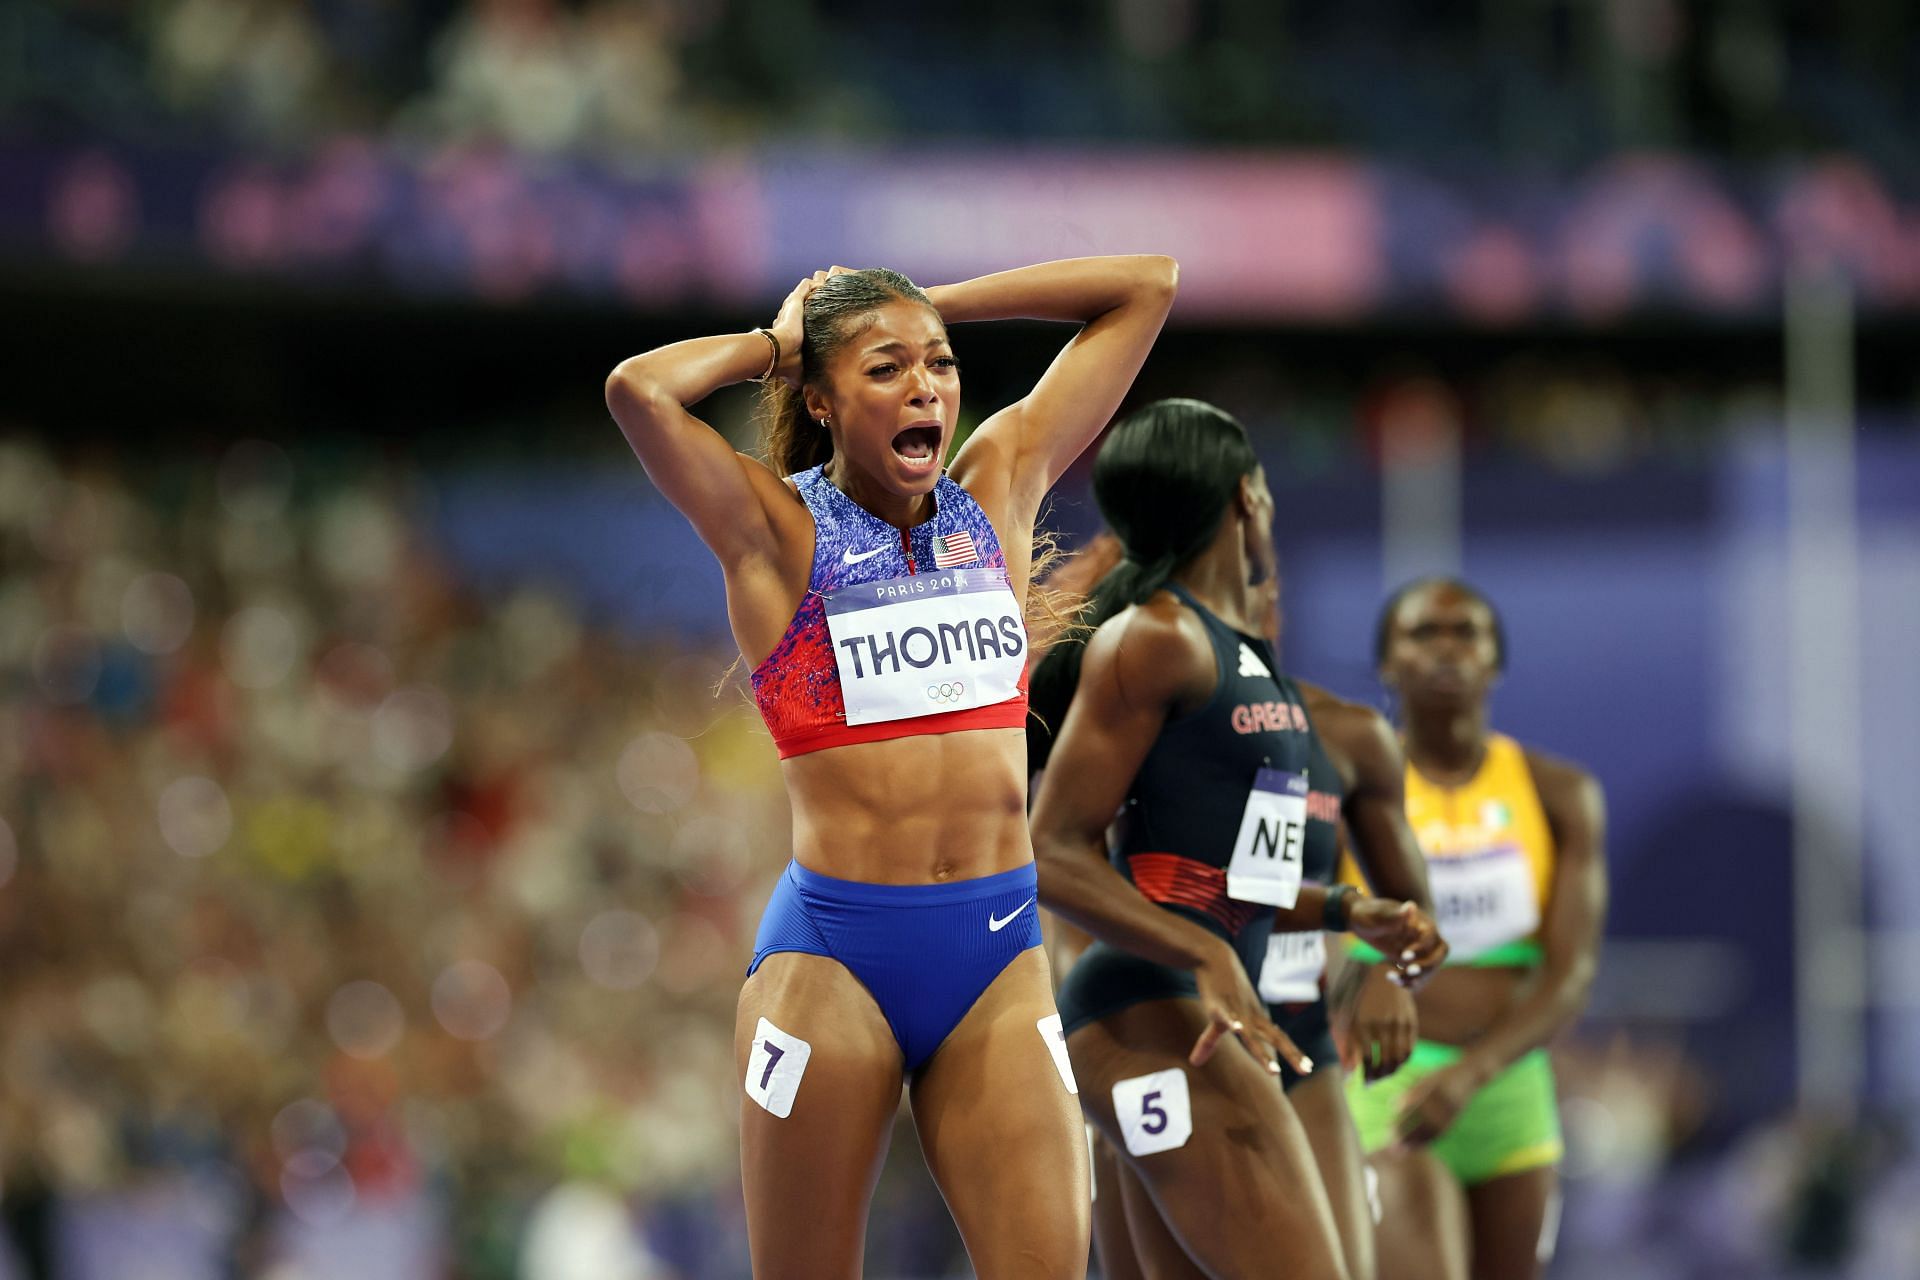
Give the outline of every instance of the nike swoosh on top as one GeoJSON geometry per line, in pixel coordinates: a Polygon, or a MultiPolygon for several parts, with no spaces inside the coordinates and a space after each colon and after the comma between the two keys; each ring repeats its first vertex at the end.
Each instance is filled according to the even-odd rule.
{"type": "Polygon", "coordinates": [[[843,551],[843,564],[852,565],[859,563],[873,556],[880,554],[886,548],[882,547],[856,553],[850,548],[843,551]]]}
{"type": "Polygon", "coordinates": [[[991,932],[998,932],[1025,910],[1034,900],[1030,897],[1011,913],[1003,918],[990,915],[989,928],[991,932]]]}

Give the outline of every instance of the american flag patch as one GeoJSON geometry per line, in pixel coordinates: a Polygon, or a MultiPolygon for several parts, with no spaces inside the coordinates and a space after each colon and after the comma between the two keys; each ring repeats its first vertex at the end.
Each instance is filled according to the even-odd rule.
{"type": "Polygon", "coordinates": [[[974,563],[979,557],[970,533],[963,531],[933,538],[934,564],[938,570],[974,563]]]}

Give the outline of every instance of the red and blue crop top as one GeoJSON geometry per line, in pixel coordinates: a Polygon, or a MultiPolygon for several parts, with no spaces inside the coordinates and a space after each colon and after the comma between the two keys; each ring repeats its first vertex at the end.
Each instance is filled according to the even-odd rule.
{"type": "Polygon", "coordinates": [[[815,550],[807,591],[779,643],[751,675],[757,705],[782,759],[834,746],[983,728],[1022,728],[1027,714],[1027,639],[1018,602],[1007,583],[1004,552],[991,522],[964,488],[943,474],[935,489],[935,517],[901,531],[850,500],[816,467],[791,478],[815,520],[815,550]]]}

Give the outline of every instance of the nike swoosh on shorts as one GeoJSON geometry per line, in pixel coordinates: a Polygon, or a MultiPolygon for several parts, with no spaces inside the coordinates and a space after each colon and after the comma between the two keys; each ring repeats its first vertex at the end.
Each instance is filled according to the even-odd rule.
{"type": "Polygon", "coordinates": [[[998,932],[1024,911],[1034,900],[1030,897],[1011,913],[1003,918],[990,915],[989,924],[989,931],[998,932]]]}

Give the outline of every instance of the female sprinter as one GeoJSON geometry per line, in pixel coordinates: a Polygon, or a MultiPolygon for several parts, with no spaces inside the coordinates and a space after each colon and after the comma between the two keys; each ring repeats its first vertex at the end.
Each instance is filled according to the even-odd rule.
{"type": "Polygon", "coordinates": [[[723,567],[730,619],[779,754],[794,813],[794,858],[769,904],[737,1011],[736,1048],[741,1075],[743,1176],[755,1276],[858,1277],[867,1207],[905,1080],[928,1162],[981,1277],[1084,1275],[1088,1233],[1085,1150],[1036,921],[1036,881],[1025,818],[1024,597],[1036,514],[1046,490],[1108,420],[1142,364],[1174,299],[1177,266],[1161,256],[1051,262],[923,292],[893,271],[821,272],[794,288],[769,329],[683,341],[624,361],[608,379],[608,405],[655,484],[687,516],[723,567]],[[1027,397],[987,419],[943,471],[956,420],[960,380],[946,325],[1017,316],[1083,324],[1027,397]],[[769,374],[786,381],[767,443],[771,466],[737,453],[687,409],[720,387],[769,374]]]}
{"type": "Polygon", "coordinates": [[[1280,1054],[1311,1068],[1270,1021],[1253,987],[1278,907],[1333,927],[1357,926],[1412,964],[1434,964],[1443,948],[1417,908],[1325,891],[1299,892],[1311,732],[1297,687],[1279,673],[1261,624],[1258,585],[1272,576],[1271,499],[1244,430],[1231,417],[1197,401],[1160,401],[1117,426],[1094,464],[1094,491],[1127,556],[1098,586],[1088,610],[1092,639],[1058,646],[1036,671],[1036,714],[1060,727],[1039,786],[1033,821],[1045,904],[1097,938],[1063,981],[1059,997],[1086,1112],[1144,1185],[1161,1232],[1156,1240],[1131,1232],[1144,1274],[1347,1276],[1334,1219],[1300,1127],[1274,1080],[1280,1054]],[[1114,864],[1107,864],[1108,825],[1115,825],[1114,864]]]}
{"type": "MultiPolygon", "coordinates": [[[[1488,1280],[1532,1280],[1550,1260],[1556,1228],[1561,1140],[1547,1042],[1582,1011],[1594,971],[1608,892],[1603,853],[1604,802],[1600,786],[1588,773],[1490,730],[1486,702],[1507,656],[1499,618],[1483,594],[1456,580],[1415,582],[1389,599],[1376,630],[1376,658],[1382,678],[1398,697],[1404,720],[1407,813],[1425,854],[1440,924],[1453,946],[1451,963],[1422,990],[1417,1000],[1420,1038],[1404,1068],[1378,1083],[1349,1082],[1349,1096],[1364,1143],[1380,1172],[1388,1229],[1379,1238],[1381,1274],[1488,1280]]],[[[1385,971],[1375,970],[1366,986],[1379,986],[1385,971]]],[[[1355,1043],[1350,1050],[1370,1055],[1371,1043],[1355,1043]]],[[[1357,946],[1358,959],[1379,960],[1357,946]]]]}
{"type": "MultiPolygon", "coordinates": [[[[1330,1200],[1349,1274],[1355,1280],[1372,1280],[1376,1273],[1372,1208],[1366,1163],[1344,1094],[1344,1073],[1333,1046],[1324,981],[1327,955],[1320,912],[1308,891],[1292,913],[1278,913],[1257,985],[1277,1027],[1318,1066],[1305,1077],[1281,1059],[1283,1085],[1304,1130],[1330,1200]],[[1286,929],[1296,912],[1305,928],[1286,929]]],[[[1404,818],[1403,757],[1392,729],[1378,712],[1297,680],[1313,728],[1302,883],[1325,890],[1334,883],[1340,860],[1343,819],[1355,836],[1369,883],[1390,899],[1414,902],[1430,915],[1424,865],[1404,818]]],[[[1138,1181],[1097,1133],[1093,1139],[1095,1245],[1106,1280],[1121,1280],[1141,1274],[1132,1239],[1150,1240],[1144,1252],[1164,1258],[1180,1252],[1138,1181]],[[1123,1196],[1140,1206],[1129,1227],[1123,1196]]],[[[1411,1051],[1417,1026],[1413,999],[1400,983],[1390,981],[1368,997],[1353,1017],[1352,1032],[1384,1047],[1363,1069],[1368,1080],[1392,1074],[1411,1051]]],[[[1083,595],[1123,556],[1117,540],[1108,532],[1063,564],[1048,580],[1052,587],[1083,595]]],[[[1251,588],[1262,633],[1279,645],[1278,574],[1251,588]]],[[[1064,921],[1055,927],[1054,964],[1066,973],[1092,939],[1064,921]]],[[[1042,762],[1052,744],[1045,726],[1029,723],[1030,757],[1042,762]]],[[[1377,916],[1383,904],[1358,900],[1348,910],[1363,920],[1377,916]]]]}

